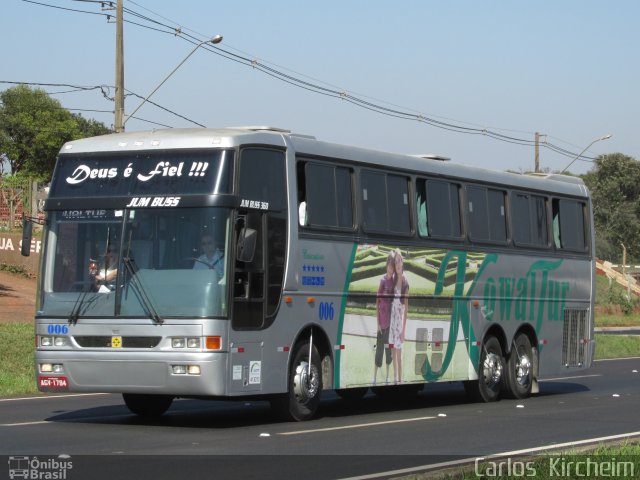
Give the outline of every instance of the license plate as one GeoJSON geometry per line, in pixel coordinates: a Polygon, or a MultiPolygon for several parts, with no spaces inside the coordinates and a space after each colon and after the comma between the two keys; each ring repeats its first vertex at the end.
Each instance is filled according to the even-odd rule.
{"type": "Polygon", "coordinates": [[[69,385],[67,377],[51,376],[38,376],[38,382],[40,389],[63,389],[65,390],[69,388],[69,385]]]}
{"type": "Polygon", "coordinates": [[[114,348],[121,348],[122,346],[122,337],[120,336],[112,336],[111,341],[111,347],[114,348]]]}

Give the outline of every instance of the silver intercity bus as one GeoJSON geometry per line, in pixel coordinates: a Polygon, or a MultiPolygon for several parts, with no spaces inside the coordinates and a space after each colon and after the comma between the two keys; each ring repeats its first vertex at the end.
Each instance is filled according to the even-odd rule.
{"type": "Polygon", "coordinates": [[[265,398],[287,419],[304,420],[314,416],[323,390],[336,390],[341,397],[358,398],[371,389],[378,395],[416,394],[426,383],[461,380],[469,394],[486,403],[503,395],[522,399],[538,391],[538,379],[589,367],[593,359],[594,233],[589,192],[580,179],[561,175],[521,175],[467,167],[429,157],[399,155],[327,143],[277,128],[244,128],[152,131],[109,135],[69,142],[62,147],[45,206],[44,246],[36,314],[36,371],[40,391],[121,392],[130,411],[140,415],[161,415],[175,398],[265,398]]]}

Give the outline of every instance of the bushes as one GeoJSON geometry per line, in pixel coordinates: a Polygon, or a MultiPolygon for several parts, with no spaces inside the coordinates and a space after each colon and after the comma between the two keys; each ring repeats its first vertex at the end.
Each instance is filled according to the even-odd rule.
{"type": "Polygon", "coordinates": [[[601,312],[606,313],[615,313],[619,312],[628,315],[632,314],[640,305],[640,300],[634,295],[629,293],[621,286],[614,282],[610,282],[607,278],[598,275],[596,287],[596,305],[601,312]]]}

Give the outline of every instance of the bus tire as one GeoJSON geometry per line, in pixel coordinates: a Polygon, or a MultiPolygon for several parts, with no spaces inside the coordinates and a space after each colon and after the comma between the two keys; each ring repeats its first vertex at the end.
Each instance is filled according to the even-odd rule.
{"type": "Polygon", "coordinates": [[[126,405],[131,412],[142,417],[159,417],[167,411],[173,402],[173,397],[164,395],[140,394],[123,394],[123,398],[126,405]]]}
{"type": "Polygon", "coordinates": [[[497,401],[499,398],[504,376],[504,362],[502,350],[500,343],[494,336],[488,336],[484,343],[481,351],[477,381],[469,381],[463,382],[465,390],[474,400],[482,402],[490,402],[497,401]]]}
{"type": "Polygon", "coordinates": [[[509,397],[517,399],[521,399],[528,398],[531,394],[533,379],[533,359],[532,346],[528,336],[523,333],[519,333],[514,339],[512,348],[508,358],[505,378],[506,382],[506,392],[509,397]]]}
{"type": "Polygon", "coordinates": [[[295,350],[288,377],[288,389],[287,393],[275,396],[271,401],[272,408],[279,417],[288,421],[304,421],[313,418],[319,405],[322,388],[322,372],[319,354],[315,346],[312,347],[311,356],[311,366],[309,370],[309,342],[301,343],[295,350]]]}

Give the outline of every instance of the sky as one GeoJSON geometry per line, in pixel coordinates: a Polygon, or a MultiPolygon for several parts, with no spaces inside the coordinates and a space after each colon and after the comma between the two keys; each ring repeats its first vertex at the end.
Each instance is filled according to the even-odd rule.
{"type": "MultiPolygon", "coordinates": [[[[594,142],[584,155],[588,157],[618,152],[640,159],[640,137],[638,130],[640,70],[640,2],[633,0],[542,0],[529,2],[484,0],[341,0],[305,1],[125,0],[124,44],[125,88],[130,94],[125,99],[125,115],[130,114],[193,49],[196,43],[218,34],[224,37],[215,52],[200,46],[149,99],[167,110],[146,102],[126,124],[127,132],[169,127],[267,125],[314,136],[321,140],[398,153],[443,155],[458,163],[500,170],[531,171],[534,166],[534,135],[541,132],[540,168],[559,172],[594,141],[610,133],[611,139],[594,142]],[[403,114],[401,119],[344,100],[353,98],[403,114]],[[424,122],[424,118],[446,123],[445,129],[424,122]],[[273,70],[271,76],[241,58],[273,70]],[[288,82],[274,76],[275,71],[289,76],[288,82]]],[[[15,86],[12,82],[62,85],[41,87],[69,109],[112,127],[115,89],[115,24],[108,22],[99,2],[70,0],[4,0],[0,23],[0,91],[15,86]],[[80,91],[64,85],[94,88],[80,91]]],[[[569,169],[582,174],[594,167],[592,161],[577,160],[569,169]]]]}

